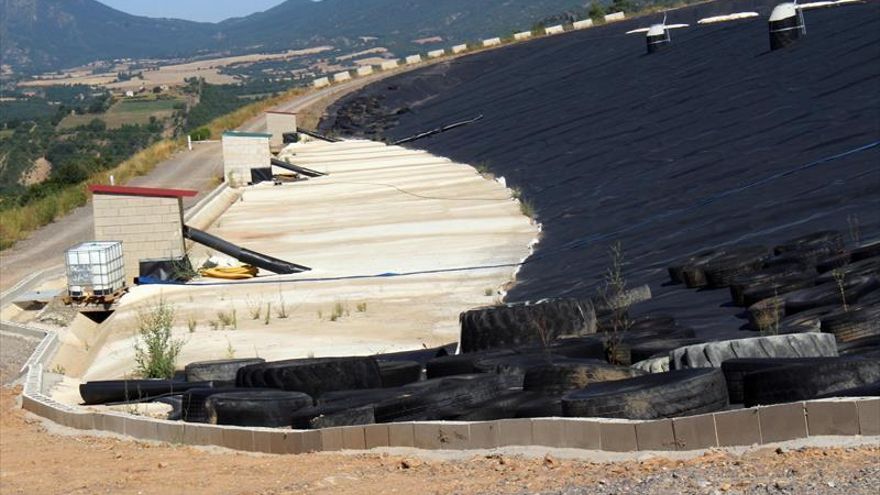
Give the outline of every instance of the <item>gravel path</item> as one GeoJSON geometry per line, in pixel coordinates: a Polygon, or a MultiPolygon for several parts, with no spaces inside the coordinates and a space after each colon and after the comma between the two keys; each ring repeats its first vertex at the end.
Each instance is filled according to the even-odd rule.
{"type": "Polygon", "coordinates": [[[21,368],[35,348],[38,343],[36,340],[12,335],[5,333],[0,333],[0,384],[5,385],[16,379],[21,368]]]}

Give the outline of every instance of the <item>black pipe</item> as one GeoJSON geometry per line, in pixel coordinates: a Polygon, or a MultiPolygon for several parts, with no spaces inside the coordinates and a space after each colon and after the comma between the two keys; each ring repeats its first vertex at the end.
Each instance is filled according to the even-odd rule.
{"type": "Polygon", "coordinates": [[[310,169],[296,165],[280,160],[276,158],[271,158],[271,164],[294,172],[298,174],[303,175],[309,177],[314,177],[325,176],[326,174],[310,169]]]}
{"type": "Polygon", "coordinates": [[[237,259],[243,263],[255,266],[259,268],[267,270],[277,274],[287,274],[298,273],[311,270],[311,268],[304,266],[292,263],[259,253],[240,247],[218,237],[197,229],[184,225],[183,231],[185,238],[214,249],[237,259]]]}
{"type": "Polygon", "coordinates": [[[452,129],[476,122],[482,119],[483,114],[471,119],[451,124],[438,128],[413,135],[399,140],[392,143],[392,145],[398,145],[411,142],[444,132],[448,131],[452,129]]]}

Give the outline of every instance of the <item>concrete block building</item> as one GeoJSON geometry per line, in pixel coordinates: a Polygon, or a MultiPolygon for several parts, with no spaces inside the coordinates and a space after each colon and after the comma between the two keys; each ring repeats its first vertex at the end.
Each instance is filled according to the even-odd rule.
{"type": "Polygon", "coordinates": [[[267,132],[271,137],[269,142],[270,146],[270,150],[280,150],[283,146],[283,133],[293,133],[297,131],[297,126],[296,113],[276,111],[267,111],[265,116],[267,132]]]}
{"type": "Polygon", "coordinates": [[[222,137],[222,149],[224,168],[224,177],[231,187],[238,187],[248,184],[251,179],[251,169],[269,167],[271,158],[270,145],[271,134],[246,132],[226,131],[222,137]]]}
{"type": "Polygon", "coordinates": [[[139,261],[143,259],[164,258],[178,258],[185,255],[183,232],[183,198],[195,196],[198,192],[190,190],[166,189],[120,186],[93,185],[88,188],[93,194],[94,230],[94,239],[98,241],[121,241],[122,245],[126,282],[130,285],[139,272],[139,261]]]}

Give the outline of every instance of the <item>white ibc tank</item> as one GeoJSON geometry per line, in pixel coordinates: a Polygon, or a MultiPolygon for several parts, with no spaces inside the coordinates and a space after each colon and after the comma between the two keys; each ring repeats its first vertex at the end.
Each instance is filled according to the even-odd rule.
{"type": "Polygon", "coordinates": [[[125,286],[125,274],[123,256],[122,243],[118,241],[94,241],[80,244],[68,249],[65,259],[68,282],[68,291],[70,295],[76,297],[88,295],[109,295],[125,286]]]}

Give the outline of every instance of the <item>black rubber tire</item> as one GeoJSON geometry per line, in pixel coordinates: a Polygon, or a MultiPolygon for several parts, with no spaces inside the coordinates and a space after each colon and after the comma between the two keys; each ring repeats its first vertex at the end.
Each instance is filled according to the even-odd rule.
{"type": "Polygon", "coordinates": [[[205,404],[208,416],[208,422],[213,424],[262,427],[277,427],[289,425],[291,416],[293,412],[306,407],[310,407],[313,403],[312,397],[304,393],[299,392],[275,390],[251,390],[247,391],[223,392],[211,395],[206,399],[205,404]]]}
{"type": "Polygon", "coordinates": [[[705,339],[693,338],[662,338],[653,340],[643,341],[631,344],[622,344],[629,345],[630,359],[630,363],[634,363],[648,359],[660,355],[666,355],[674,349],[681,347],[705,342],[705,339]]]}
{"type": "Polygon", "coordinates": [[[800,262],[783,264],[770,265],[757,272],[738,275],[731,280],[729,287],[732,301],[739,306],[748,306],[743,299],[743,293],[750,288],[774,281],[780,279],[797,275],[804,276],[811,275],[815,278],[816,272],[800,262]]]}
{"type": "Polygon", "coordinates": [[[366,356],[361,357],[325,358],[300,359],[264,364],[263,378],[270,387],[290,391],[298,391],[316,397],[325,392],[337,390],[346,390],[364,388],[380,388],[382,383],[378,365],[373,357],[366,356]]]}
{"type": "Polygon", "coordinates": [[[746,374],[743,378],[743,402],[746,407],[783,403],[810,399],[869,384],[880,380],[880,359],[864,359],[840,358],[822,363],[797,364],[773,368],[746,374]]]}
{"type": "Polygon", "coordinates": [[[816,269],[818,273],[825,273],[835,269],[844,267],[852,262],[851,256],[851,252],[840,252],[842,253],[833,254],[820,259],[816,264],[816,269]]]}
{"type": "Polygon", "coordinates": [[[318,429],[330,427],[363,425],[375,423],[372,404],[357,404],[342,402],[332,404],[303,408],[293,412],[290,416],[290,425],[295,429],[318,429]]]}
{"type": "Polygon", "coordinates": [[[869,258],[852,263],[831,271],[823,273],[817,277],[816,284],[836,283],[836,278],[839,274],[843,274],[847,280],[863,276],[872,276],[876,277],[880,276],[880,258],[869,258]]]}
{"type": "Polygon", "coordinates": [[[526,405],[543,396],[543,394],[518,390],[510,390],[488,400],[475,404],[466,410],[459,412],[459,414],[451,414],[444,419],[459,421],[485,421],[514,418],[518,417],[517,410],[521,405],[526,405]]]}
{"type": "Polygon", "coordinates": [[[372,356],[378,361],[415,361],[420,363],[424,366],[428,361],[434,358],[454,354],[458,344],[454,343],[432,348],[417,349],[408,351],[404,351],[389,353],[377,354],[372,356]]]}
{"type": "Polygon", "coordinates": [[[213,382],[182,382],[170,380],[109,380],[105,381],[90,381],[79,385],[79,389],[84,405],[90,405],[131,402],[141,402],[155,397],[177,393],[181,393],[194,388],[213,387],[213,382]]]}
{"type": "Polygon", "coordinates": [[[526,371],[523,381],[523,390],[548,394],[561,394],[565,392],[601,382],[626,379],[642,375],[645,372],[624,366],[619,366],[597,362],[560,362],[534,366],[526,371]]]}
{"type": "Polygon", "coordinates": [[[543,340],[549,341],[566,336],[580,336],[595,333],[596,325],[596,314],[591,301],[583,299],[563,298],[479,308],[461,313],[459,318],[461,330],[460,348],[462,353],[491,349],[506,348],[539,343],[543,340]]]}
{"type": "Polygon", "coordinates": [[[187,364],[185,368],[186,376],[186,380],[190,382],[208,381],[229,382],[234,382],[236,378],[238,370],[243,367],[248,365],[264,363],[266,360],[259,358],[244,358],[240,359],[232,359],[195,362],[187,364]]]}
{"type": "Polygon", "coordinates": [[[563,415],[569,417],[600,417],[645,420],[701,414],[724,409],[728,404],[728,396],[724,375],[720,369],[715,368],[680,370],[646,375],[629,379],[595,384],[584,389],[571,392],[562,397],[563,415]]]}
{"type": "Polygon", "coordinates": [[[746,374],[758,371],[795,364],[819,363],[838,360],[839,358],[830,357],[828,358],[752,358],[732,359],[723,362],[721,368],[725,376],[730,403],[739,404],[743,402],[743,379],[746,374]]]}
{"type": "Polygon", "coordinates": [[[674,317],[669,315],[645,315],[634,319],[630,322],[628,330],[633,332],[641,330],[647,330],[656,328],[663,329],[677,326],[676,322],[674,317]]]}
{"type": "Polygon", "coordinates": [[[846,308],[847,310],[840,309],[822,318],[821,323],[821,331],[834,334],[838,342],[849,342],[861,339],[880,335],[880,306],[858,306],[846,308]]]}
{"type": "Polygon", "coordinates": [[[416,361],[377,361],[381,382],[382,388],[399,387],[420,380],[423,373],[423,367],[421,363],[416,361]]]}
{"type": "Polygon", "coordinates": [[[506,392],[510,387],[509,378],[494,374],[471,374],[444,378],[441,387],[420,393],[406,394],[382,401],[374,405],[375,420],[379,423],[401,421],[437,420],[452,411],[465,409],[506,392]]]}
{"type": "Polygon", "coordinates": [[[262,390],[266,389],[239,388],[233,387],[221,387],[217,388],[200,388],[190,389],[181,396],[181,420],[188,422],[208,423],[208,415],[206,407],[206,401],[208,397],[217,393],[262,390]]]}
{"type": "Polygon", "coordinates": [[[711,367],[718,368],[725,361],[738,358],[793,358],[836,357],[838,353],[835,339],[830,335],[819,333],[803,333],[799,334],[759,336],[750,338],[708,342],[679,348],[669,352],[670,369],[678,369],[711,367]]]}
{"type": "Polygon", "coordinates": [[[742,292],[741,298],[742,306],[750,306],[762,300],[782,295],[794,291],[814,286],[815,282],[815,275],[790,275],[774,279],[766,282],[753,284],[742,292]]]}
{"type": "Polygon", "coordinates": [[[802,255],[809,255],[809,253],[816,253],[829,254],[842,251],[844,244],[843,236],[839,231],[833,230],[825,230],[808,234],[791,239],[779,245],[775,246],[773,250],[776,255],[782,255],[792,253],[798,253],[802,255]]]}
{"type": "Polygon", "coordinates": [[[684,283],[690,288],[694,288],[704,286],[706,282],[704,273],[702,270],[703,266],[711,260],[724,254],[726,250],[720,249],[709,249],[700,252],[668,267],[668,271],[671,282],[675,284],[684,283]]]}
{"type": "Polygon", "coordinates": [[[511,375],[524,376],[527,370],[533,367],[556,362],[570,361],[573,359],[546,352],[529,353],[519,354],[489,358],[475,362],[475,368],[477,372],[486,373],[493,373],[505,375],[511,375]]]}
{"type": "Polygon", "coordinates": [[[733,279],[740,275],[756,272],[763,268],[769,256],[768,250],[761,246],[747,246],[730,250],[727,254],[710,260],[706,265],[704,270],[708,287],[713,288],[723,288],[728,287],[733,279]]]}
{"type": "Polygon", "coordinates": [[[873,258],[877,258],[880,257],[880,241],[872,241],[874,242],[863,243],[851,251],[851,258],[853,263],[873,258]]]}
{"type": "Polygon", "coordinates": [[[834,306],[820,306],[820,307],[805,311],[783,318],[779,324],[778,333],[782,334],[795,333],[799,333],[820,332],[822,319],[824,317],[835,312],[838,308],[834,306]]]}
{"type": "Polygon", "coordinates": [[[869,351],[880,348],[880,336],[872,336],[838,344],[838,349],[841,356],[857,355],[864,351],[869,351]]]}
{"type": "MultiPolygon", "coordinates": [[[[824,284],[788,293],[783,296],[785,303],[785,315],[791,315],[818,307],[838,304],[842,304],[840,287],[834,281],[824,284]]],[[[843,288],[847,304],[855,304],[864,295],[880,287],[880,280],[873,276],[855,276],[844,281],[843,288]]]]}
{"type": "Polygon", "coordinates": [[[615,312],[620,312],[636,304],[652,299],[653,295],[649,285],[644,284],[636,287],[627,289],[622,293],[613,297],[596,297],[592,299],[595,313],[600,321],[607,320],[606,317],[615,315],[615,312]]]}
{"type": "Polygon", "coordinates": [[[749,326],[752,330],[763,331],[772,330],[779,325],[786,315],[785,306],[785,300],[782,296],[778,296],[762,300],[750,305],[747,309],[747,314],[749,322],[749,326]]]}
{"type": "Polygon", "coordinates": [[[430,360],[426,365],[426,377],[429,379],[439,378],[448,376],[468,374],[479,372],[475,366],[476,362],[486,359],[505,356],[511,356],[517,354],[513,349],[501,349],[499,350],[476,352],[441,357],[430,360]]]}
{"type": "Polygon", "coordinates": [[[875,382],[860,386],[837,391],[832,393],[817,396],[816,399],[820,399],[838,397],[875,397],[880,396],[880,381],[875,382]]]}
{"type": "Polygon", "coordinates": [[[524,401],[516,407],[515,414],[515,418],[538,418],[559,417],[563,416],[561,399],[561,395],[550,394],[546,395],[537,394],[534,398],[524,401]]]}

